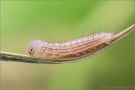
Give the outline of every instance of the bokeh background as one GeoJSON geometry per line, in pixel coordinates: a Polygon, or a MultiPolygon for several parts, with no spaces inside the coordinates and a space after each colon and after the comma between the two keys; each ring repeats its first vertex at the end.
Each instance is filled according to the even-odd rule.
{"type": "MultiPolygon", "coordinates": [[[[63,41],[63,40],[67,41],[71,38],[72,39],[81,37],[83,35],[101,32],[112,32],[116,34],[133,24],[135,19],[134,5],[134,1],[106,1],[70,1],[37,1],[6,1],[2,0],[1,3],[1,51],[23,54],[28,55],[28,47],[30,42],[35,39],[47,40],[51,42],[63,41]]],[[[7,62],[1,61],[0,73],[1,79],[1,89],[16,90],[32,90],[55,89],[53,90],[60,89],[106,89],[124,89],[126,88],[133,89],[134,87],[134,32],[128,36],[124,38],[104,51],[88,59],[81,61],[73,63],[67,64],[34,64],[14,62],[7,62]]]]}

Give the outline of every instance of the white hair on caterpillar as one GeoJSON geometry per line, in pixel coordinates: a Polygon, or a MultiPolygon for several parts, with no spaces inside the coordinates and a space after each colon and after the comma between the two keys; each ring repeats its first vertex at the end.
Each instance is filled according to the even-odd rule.
{"type": "Polygon", "coordinates": [[[111,38],[114,36],[113,33],[109,33],[103,32],[102,33],[96,34],[90,36],[86,36],[81,38],[62,43],[50,43],[39,40],[35,40],[30,44],[29,51],[28,51],[30,55],[35,56],[42,56],[43,54],[48,57],[52,56],[53,55],[57,57],[57,58],[62,57],[77,57],[77,56],[86,54],[97,49],[101,46],[109,45],[111,42],[111,38]]]}

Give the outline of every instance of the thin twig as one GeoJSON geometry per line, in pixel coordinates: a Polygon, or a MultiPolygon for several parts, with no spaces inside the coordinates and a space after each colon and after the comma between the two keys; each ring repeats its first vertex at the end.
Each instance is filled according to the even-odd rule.
{"type": "Polygon", "coordinates": [[[20,62],[35,63],[44,64],[42,63],[49,64],[58,64],[67,63],[79,61],[83,59],[85,59],[95,55],[96,54],[104,50],[110,46],[117,41],[118,41],[122,38],[126,36],[130,33],[134,31],[135,31],[135,24],[133,25],[119,33],[112,38],[111,43],[111,44],[104,46],[101,47],[97,49],[96,50],[89,53],[80,57],[72,58],[66,58],[68,59],[64,58],[57,58],[59,59],[53,58],[44,58],[32,57],[25,55],[13,53],[3,52],[1,50],[0,55],[0,59],[3,61],[11,61],[20,62]]]}
{"type": "Polygon", "coordinates": [[[124,30],[116,35],[112,38],[112,42],[113,42],[117,41],[126,36],[132,32],[135,31],[135,24],[133,24],[133,25],[124,30]]]}

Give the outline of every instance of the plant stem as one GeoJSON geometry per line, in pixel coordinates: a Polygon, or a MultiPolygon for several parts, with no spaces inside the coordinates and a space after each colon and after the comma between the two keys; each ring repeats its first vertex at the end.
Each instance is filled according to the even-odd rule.
{"type": "Polygon", "coordinates": [[[130,33],[134,31],[135,31],[135,24],[126,29],[114,36],[111,40],[111,44],[108,45],[100,48],[92,52],[80,57],[76,58],[57,58],[59,59],[53,58],[44,58],[32,57],[25,55],[13,53],[6,52],[2,52],[1,50],[0,55],[0,60],[5,61],[9,61],[20,62],[33,63],[37,63],[41,64],[39,63],[44,64],[42,63],[49,64],[59,64],[66,63],[75,62],[89,57],[93,56],[98,53],[104,50],[110,46],[115,42],[120,40],[122,38],[126,36],[130,33]]]}
{"type": "Polygon", "coordinates": [[[61,59],[57,60],[54,58],[43,58],[31,57],[26,55],[13,53],[6,52],[2,52],[1,50],[0,55],[0,60],[5,61],[10,61],[21,62],[34,63],[39,63],[43,64],[41,63],[51,64],[64,63],[65,61],[68,62],[72,62],[72,61],[64,59],[66,60],[63,60],[61,59]]]}
{"type": "Polygon", "coordinates": [[[135,31],[135,24],[133,24],[133,25],[124,30],[116,35],[112,38],[112,42],[117,41],[122,38],[126,36],[132,32],[135,31]]]}

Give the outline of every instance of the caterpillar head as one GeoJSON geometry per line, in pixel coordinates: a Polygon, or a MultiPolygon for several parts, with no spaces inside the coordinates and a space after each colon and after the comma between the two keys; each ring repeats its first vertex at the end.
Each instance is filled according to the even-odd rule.
{"type": "Polygon", "coordinates": [[[31,42],[30,47],[29,45],[28,53],[32,56],[38,56],[39,55],[42,48],[44,42],[40,40],[33,40],[35,41],[31,42]]]}

